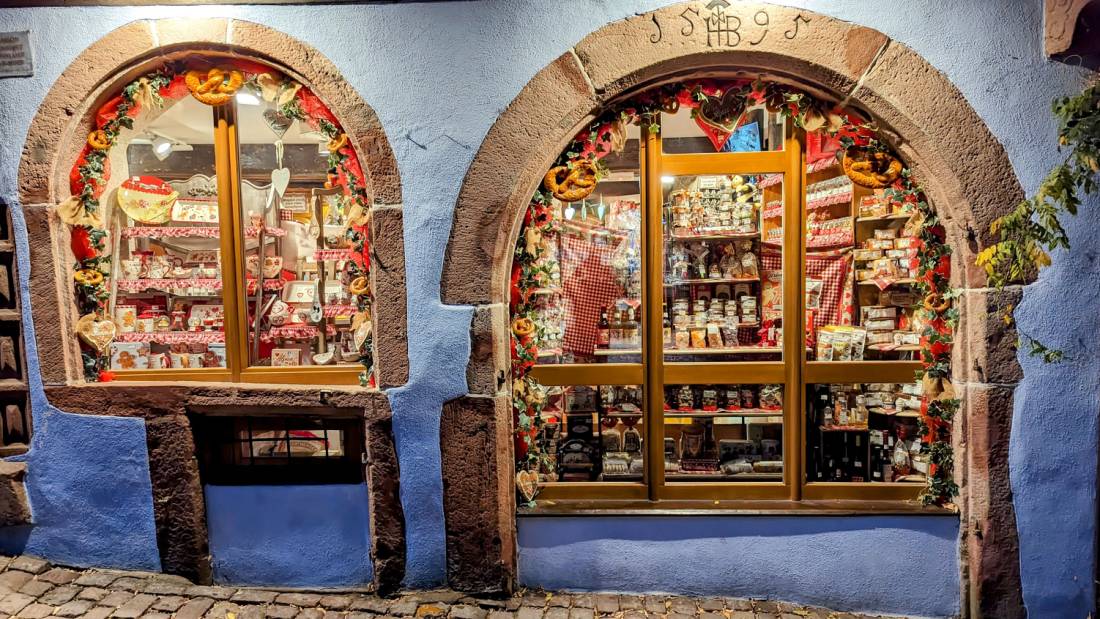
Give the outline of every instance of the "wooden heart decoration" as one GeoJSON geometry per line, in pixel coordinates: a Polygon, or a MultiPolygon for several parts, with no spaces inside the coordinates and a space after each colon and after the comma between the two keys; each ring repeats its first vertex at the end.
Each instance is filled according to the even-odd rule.
{"type": "Polygon", "coordinates": [[[88,314],[83,316],[77,321],[75,329],[80,339],[97,350],[101,354],[105,352],[110,344],[114,340],[116,333],[116,324],[110,319],[97,319],[96,314],[88,314]]]}
{"type": "Polygon", "coordinates": [[[295,120],[274,109],[268,109],[264,111],[263,116],[265,123],[277,138],[282,138],[292,125],[295,120]]]}
{"type": "Polygon", "coordinates": [[[708,97],[699,105],[694,116],[697,125],[703,130],[714,146],[716,151],[720,151],[730,136],[743,122],[747,104],[746,100],[735,88],[727,91],[720,96],[708,97]]]}
{"type": "Polygon", "coordinates": [[[522,470],[517,472],[516,477],[516,486],[521,495],[529,502],[533,500],[538,491],[538,474],[529,470],[522,470]]]}
{"type": "Polygon", "coordinates": [[[280,197],[283,196],[289,184],[290,178],[290,173],[289,169],[284,167],[275,169],[271,172],[272,185],[280,197]]]}

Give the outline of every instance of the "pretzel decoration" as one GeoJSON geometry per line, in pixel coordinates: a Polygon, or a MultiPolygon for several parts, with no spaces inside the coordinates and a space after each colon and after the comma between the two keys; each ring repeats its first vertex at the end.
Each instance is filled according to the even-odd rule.
{"type": "Polygon", "coordinates": [[[110,142],[106,133],[104,130],[100,129],[89,133],[87,140],[88,145],[97,150],[105,150],[110,148],[110,142]]]}
{"type": "Polygon", "coordinates": [[[572,170],[567,166],[558,166],[549,170],[544,178],[544,186],[556,198],[564,202],[573,202],[581,200],[591,194],[595,187],[598,179],[595,165],[589,161],[584,159],[573,162],[572,170]]]}
{"type": "Polygon", "coordinates": [[[348,286],[348,292],[353,295],[361,295],[369,293],[369,280],[363,275],[352,280],[348,286]]]}
{"type": "Polygon", "coordinates": [[[75,272],[73,276],[75,282],[79,285],[93,287],[103,283],[104,277],[102,273],[96,270],[85,268],[75,272]]]}
{"type": "Polygon", "coordinates": [[[846,152],[843,161],[843,168],[847,176],[855,183],[861,186],[874,189],[885,188],[898,178],[902,170],[902,163],[896,158],[887,153],[882,152],[864,153],[862,158],[857,158],[846,152]]]}
{"type": "Polygon", "coordinates": [[[536,327],[534,321],[526,317],[517,317],[512,324],[512,329],[517,338],[523,341],[534,333],[536,327]]]}
{"type": "Polygon", "coordinates": [[[338,137],[330,139],[327,144],[328,151],[334,153],[347,144],[348,138],[346,133],[341,133],[338,137]]]}
{"type": "Polygon", "coordinates": [[[212,106],[221,105],[229,101],[245,82],[241,71],[212,68],[205,73],[197,70],[189,70],[185,76],[185,82],[193,97],[202,103],[212,106]]]}
{"type": "Polygon", "coordinates": [[[950,307],[950,299],[945,298],[938,293],[933,292],[928,294],[923,301],[923,307],[928,311],[937,314],[944,312],[950,307]]]}

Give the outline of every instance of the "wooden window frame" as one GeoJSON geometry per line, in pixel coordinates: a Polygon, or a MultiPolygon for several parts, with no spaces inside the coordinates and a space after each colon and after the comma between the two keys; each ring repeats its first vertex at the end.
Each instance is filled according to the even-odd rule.
{"type": "Polygon", "coordinates": [[[212,107],[213,133],[218,199],[220,233],[219,237],[222,260],[222,299],[225,315],[226,368],[114,370],[118,381],[191,381],[237,383],[266,383],[304,385],[359,385],[362,366],[298,366],[286,367],[250,366],[248,354],[248,327],[246,319],[246,290],[240,283],[244,281],[243,222],[241,203],[241,174],[239,160],[240,143],[237,122],[237,103],[233,98],[227,104],[212,107]]]}
{"type": "Polygon", "coordinates": [[[784,328],[780,361],[677,362],[665,364],[661,307],[663,296],[662,176],[728,174],[783,174],[783,325],[804,325],[805,285],[806,144],[804,131],[787,122],[783,151],[717,153],[663,154],[660,132],[643,131],[640,146],[643,257],[642,264],[642,350],[640,363],[535,365],[530,375],[545,386],[602,385],[642,385],[644,398],[645,467],[641,482],[558,482],[541,486],[539,501],[599,503],[712,501],[729,502],[774,501],[776,505],[797,505],[802,501],[916,501],[924,484],[888,482],[809,482],[806,477],[806,393],[811,384],[846,383],[912,382],[921,364],[913,361],[863,361],[829,362],[807,361],[803,329],[784,328]],[[741,384],[781,383],[784,387],[783,430],[783,482],[689,482],[665,483],[663,390],[666,384],[712,384],[716,383],[741,384]]]}

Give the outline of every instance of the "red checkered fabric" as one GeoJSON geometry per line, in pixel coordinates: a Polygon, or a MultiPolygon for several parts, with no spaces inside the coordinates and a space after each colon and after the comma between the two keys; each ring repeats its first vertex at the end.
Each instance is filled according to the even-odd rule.
{"type": "Polygon", "coordinates": [[[592,356],[597,344],[597,325],[601,309],[612,304],[624,295],[611,264],[615,248],[625,239],[621,236],[608,234],[591,234],[581,231],[572,231],[565,227],[561,236],[560,267],[566,318],[563,339],[563,349],[578,358],[592,356]]]}
{"type": "MultiPolygon", "coordinates": [[[[830,252],[808,253],[806,259],[806,279],[820,280],[822,284],[820,299],[820,307],[814,315],[814,329],[831,324],[851,324],[852,315],[851,270],[850,252],[845,251],[834,251],[830,252]]],[[[770,273],[781,272],[782,258],[779,252],[766,250],[762,253],[761,260],[764,281],[782,282],[779,277],[769,277],[770,273]]]]}

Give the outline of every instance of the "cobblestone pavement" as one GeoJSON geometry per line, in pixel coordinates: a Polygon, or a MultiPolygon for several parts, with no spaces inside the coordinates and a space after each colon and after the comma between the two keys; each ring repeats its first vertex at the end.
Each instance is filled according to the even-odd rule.
{"type": "Polygon", "coordinates": [[[126,619],[210,619],[368,619],[376,617],[395,617],[475,619],[585,619],[595,617],[617,617],[623,619],[658,617],[673,619],[692,617],[739,619],[864,619],[870,617],[770,601],[718,598],[556,593],[528,590],[509,598],[471,597],[449,590],[409,592],[392,598],[382,598],[363,592],[311,592],[195,585],[181,576],[93,569],[79,570],[55,566],[38,557],[0,557],[0,619],[16,618],[39,619],[50,617],[105,619],[111,616],[126,619]]]}

